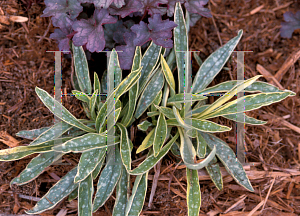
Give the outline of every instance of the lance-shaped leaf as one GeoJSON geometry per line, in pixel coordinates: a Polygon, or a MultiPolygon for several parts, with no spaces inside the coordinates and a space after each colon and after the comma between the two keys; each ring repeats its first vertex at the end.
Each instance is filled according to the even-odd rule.
{"type": "Polygon", "coordinates": [[[174,21],[177,25],[178,26],[174,28],[174,47],[175,51],[176,59],[178,74],[178,93],[182,93],[184,92],[185,84],[186,59],[188,50],[188,42],[187,31],[184,17],[180,2],[177,2],[175,8],[174,21]]]}
{"type": "Polygon", "coordinates": [[[46,210],[52,209],[58,203],[65,197],[69,195],[77,186],[79,185],[74,183],[74,178],[76,174],[77,171],[77,167],[76,167],[70,171],[53,186],[50,189],[36,204],[31,210],[27,211],[24,211],[28,214],[38,214],[46,210]]]}
{"type": "Polygon", "coordinates": [[[68,199],[69,202],[77,198],[78,196],[78,187],[76,188],[69,194],[68,199]]]}
{"type": "Polygon", "coordinates": [[[137,125],[138,129],[143,131],[147,131],[150,126],[152,126],[152,123],[146,120],[141,123],[137,125]]]}
{"type": "Polygon", "coordinates": [[[80,91],[74,90],[72,90],[72,94],[78,99],[89,104],[90,103],[90,99],[91,99],[88,95],[80,91]]]}
{"type": "Polygon", "coordinates": [[[155,157],[151,149],[147,157],[138,167],[133,170],[129,172],[132,175],[138,175],[143,174],[151,169],[167,154],[176,140],[179,136],[179,135],[178,131],[173,138],[160,150],[159,154],[155,157]]]}
{"type": "Polygon", "coordinates": [[[167,105],[170,104],[172,105],[174,103],[184,103],[192,101],[198,101],[207,99],[207,97],[200,95],[196,94],[184,93],[179,93],[181,94],[177,94],[169,98],[167,102],[167,105]],[[185,98],[191,98],[191,100],[185,100],[185,98]]]}
{"type": "Polygon", "coordinates": [[[159,111],[154,111],[152,112],[147,112],[147,116],[150,117],[158,116],[159,115],[159,111]]]}
{"type": "Polygon", "coordinates": [[[292,93],[288,92],[284,92],[280,93],[262,93],[245,96],[233,101],[228,103],[211,113],[211,114],[207,115],[207,118],[212,118],[217,116],[221,116],[231,114],[249,111],[257,109],[263,106],[266,106],[280,101],[284,99],[290,95],[292,93]],[[236,105],[238,103],[243,103],[244,107],[245,108],[241,110],[237,110],[236,105]]]}
{"type": "Polygon", "coordinates": [[[250,117],[243,113],[235,113],[237,114],[222,115],[223,117],[228,119],[231,120],[238,122],[254,125],[260,125],[268,123],[265,121],[263,121],[250,117]]]}
{"type": "Polygon", "coordinates": [[[148,172],[145,172],[147,173],[137,176],[132,190],[132,194],[129,199],[127,203],[125,212],[125,216],[131,216],[140,215],[141,212],[144,204],[147,188],[148,172]]]}
{"type": "Polygon", "coordinates": [[[242,165],[237,159],[235,154],[232,150],[225,142],[218,138],[210,134],[200,132],[202,136],[205,140],[207,142],[208,146],[211,150],[215,145],[216,149],[216,154],[220,160],[225,166],[225,167],[229,174],[233,177],[236,182],[248,190],[253,191],[254,191],[248,178],[242,165]]]}
{"type": "Polygon", "coordinates": [[[151,41],[151,42],[144,54],[141,61],[141,65],[142,69],[141,72],[141,76],[139,80],[139,85],[138,96],[140,96],[140,95],[144,89],[144,88],[152,73],[155,67],[155,66],[159,60],[159,55],[161,52],[162,47],[157,45],[151,41]]]}
{"type": "Polygon", "coordinates": [[[96,106],[98,110],[99,110],[98,108],[100,104],[100,96],[99,96],[101,92],[101,85],[99,79],[99,78],[96,72],[94,72],[94,86],[93,84],[94,91],[98,90],[98,93],[96,101],[96,106]]]}
{"type": "Polygon", "coordinates": [[[45,105],[55,116],[57,112],[60,112],[56,110],[61,110],[61,116],[59,115],[56,116],[66,123],[79,128],[85,131],[90,132],[96,132],[95,130],[87,126],[82,123],[77,119],[64,107],[57,101],[52,97],[45,91],[37,87],[36,86],[35,90],[37,94],[42,101],[45,105]]]}
{"type": "MultiPolygon", "coordinates": [[[[184,128],[187,129],[187,130],[192,128],[191,125],[189,125],[185,123],[177,109],[176,110],[175,106],[173,106],[173,112],[179,125],[184,128]]],[[[169,126],[169,123],[168,124],[169,126]]]]}
{"type": "Polygon", "coordinates": [[[141,95],[139,101],[137,105],[136,110],[134,117],[137,119],[143,114],[148,107],[152,104],[154,100],[161,90],[164,84],[164,81],[163,74],[160,69],[152,78],[147,85],[141,95]]]}
{"type": "Polygon", "coordinates": [[[81,216],[92,216],[92,200],[94,189],[93,183],[93,179],[91,175],[90,174],[87,178],[79,183],[78,192],[78,215],[81,216]]]}
{"type": "Polygon", "coordinates": [[[92,120],[96,120],[96,109],[95,111],[96,107],[96,103],[98,95],[98,90],[96,90],[93,94],[89,103],[89,107],[91,115],[92,120]]]}
{"type": "Polygon", "coordinates": [[[152,146],[154,141],[155,136],[155,132],[156,128],[153,128],[150,132],[145,138],[142,143],[139,147],[136,152],[137,154],[148,148],[152,146]]]}
{"type": "MultiPolygon", "coordinates": [[[[138,95],[139,82],[137,82],[131,89],[130,87],[129,94],[128,109],[125,115],[122,119],[122,123],[125,127],[129,126],[130,121],[132,120],[135,108],[138,95]]],[[[141,65],[141,47],[137,46],[139,47],[136,47],[136,51],[134,57],[132,68],[133,71],[138,69],[141,65]]]]}
{"type": "Polygon", "coordinates": [[[113,74],[114,80],[114,86],[116,87],[121,83],[122,77],[122,69],[120,67],[118,56],[117,52],[116,52],[115,48],[113,48],[111,54],[110,52],[110,57],[108,65],[108,72],[107,76],[109,76],[109,74],[113,74]]]}
{"type": "Polygon", "coordinates": [[[87,151],[83,152],[80,158],[80,160],[78,164],[78,171],[75,177],[74,182],[76,183],[82,181],[88,177],[96,168],[99,162],[100,161],[101,161],[104,156],[105,158],[106,148],[101,148],[103,149],[94,149],[87,151]]]}
{"type": "Polygon", "coordinates": [[[160,112],[168,118],[171,119],[176,118],[172,109],[167,107],[159,106],[155,106],[159,111],[160,112]]]}
{"type": "Polygon", "coordinates": [[[95,169],[93,170],[92,175],[93,179],[96,179],[100,172],[103,165],[104,161],[106,157],[105,156],[107,155],[104,155],[104,156],[98,163],[95,169]]]}
{"type": "Polygon", "coordinates": [[[110,139],[116,138],[114,140],[114,144],[119,143],[119,137],[117,136],[111,136],[104,134],[106,133],[99,134],[93,133],[89,133],[85,135],[82,135],[84,136],[74,138],[60,145],[55,146],[52,148],[54,151],[63,152],[65,153],[72,152],[76,153],[94,149],[107,147],[107,136],[111,137],[110,139]]]}
{"type": "Polygon", "coordinates": [[[97,211],[97,209],[101,207],[111,195],[120,177],[122,169],[122,163],[120,153],[120,151],[117,144],[114,149],[114,147],[110,147],[107,158],[108,158],[108,161],[105,167],[101,173],[97,186],[97,190],[93,203],[93,212],[97,211]]]}
{"type": "Polygon", "coordinates": [[[196,52],[193,52],[193,55],[198,65],[200,66],[204,63],[203,62],[199,56],[196,52]]]}
{"type": "Polygon", "coordinates": [[[116,197],[115,204],[114,206],[112,215],[115,216],[125,216],[125,210],[127,202],[128,197],[127,196],[127,190],[129,189],[130,185],[130,174],[129,176],[126,169],[123,165],[121,176],[116,187],[116,197]]]}
{"type": "Polygon", "coordinates": [[[188,216],[198,216],[199,214],[201,203],[201,193],[200,188],[198,175],[198,171],[196,170],[191,170],[188,168],[186,168],[187,186],[187,202],[188,212],[188,216]]]}
{"type": "Polygon", "coordinates": [[[30,130],[26,130],[20,131],[16,134],[16,136],[27,139],[34,140],[38,137],[43,133],[51,128],[52,127],[44,127],[42,128],[30,130]]]}
{"type": "Polygon", "coordinates": [[[217,188],[217,189],[221,191],[223,188],[223,183],[222,176],[219,165],[217,164],[210,164],[205,167],[205,168],[213,182],[217,188]]]}
{"type": "Polygon", "coordinates": [[[12,148],[0,150],[0,161],[10,161],[17,160],[32,154],[36,153],[40,153],[52,151],[52,147],[57,143],[61,141],[62,142],[64,142],[69,140],[72,138],[60,138],[62,139],[57,139],[44,142],[37,145],[30,146],[32,145],[24,146],[20,146],[12,148]]]}
{"type": "Polygon", "coordinates": [[[74,61],[75,71],[79,86],[82,92],[86,93],[91,94],[92,90],[91,81],[90,79],[88,65],[85,53],[81,45],[77,47],[72,43],[73,55],[74,61]]]}
{"type": "Polygon", "coordinates": [[[180,143],[180,152],[183,160],[187,168],[195,170],[201,169],[209,164],[209,163],[214,157],[216,153],[216,147],[213,148],[212,152],[208,155],[206,159],[205,159],[199,163],[194,163],[194,161],[196,158],[196,152],[192,143],[189,137],[186,136],[188,135],[183,134],[183,132],[181,128],[177,128],[179,129],[181,145],[180,143]]]}
{"type": "Polygon", "coordinates": [[[200,133],[197,132],[197,156],[200,158],[204,158],[206,154],[207,144],[203,137],[202,137],[200,133]]]}
{"type": "Polygon", "coordinates": [[[119,123],[116,124],[121,132],[120,149],[121,158],[124,165],[128,171],[131,170],[131,153],[130,140],[128,136],[128,133],[126,128],[123,124],[119,123]]]}
{"type": "Polygon", "coordinates": [[[55,152],[51,151],[49,152],[43,153],[32,159],[30,162],[22,172],[10,182],[10,185],[14,184],[21,185],[25,184],[33,180],[39,176],[45,169],[47,167],[60,158],[61,158],[62,154],[55,152]]]}
{"type": "Polygon", "coordinates": [[[158,120],[157,125],[155,129],[154,141],[153,144],[154,156],[156,157],[158,155],[161,148],[164,143],[165,139],[166,139],[167,131],[167,126],[165,118],[163,114],[160,114],[158,120]]]}
{"type": "Polygon", "coordinates": [[[165,59],[164,58],[162,54],[161,56],[161,62],[162,70],[166,79],[167,82],[170,87],[171,96],[174,96],[175,94],[175,82],[174,77],[165,59]]]}
{"type": "Polygon", "coordinates": [[[250,85],[254,82],[260,77],[263,75],[259,75],[242,82],[237,85],[229,91],[223,96],[218,99],[206,109],[201,113],[198,116],[197,114],[197,118],[202,118],[202,119],[208,114],[212,114],[210,113],[216,109],[217,109],[232,98],[239,92],[243,90],[245,88],[250,85]]]}
{"type": "Polygon", "coordinates": [[[241,29],[238,33],[238,35],[229,41],[223,46],[221,47],[209,56],[203,63],[199,69],[193,82],[191,92],[194,93],[198,93],[209,85],[215,77],[221,70],[224,66],[242,36],[243,32],[241,29]]]}
{"type": "Polygon", "coordinates": [[[230,131],[232,128],[226,126],[220,125],[211,121],[203,120],[193,119],[192,117],[192,128],[198,130],[198,131],[209,132],[215,133],[216,132],[221,132],[230,131]]]}

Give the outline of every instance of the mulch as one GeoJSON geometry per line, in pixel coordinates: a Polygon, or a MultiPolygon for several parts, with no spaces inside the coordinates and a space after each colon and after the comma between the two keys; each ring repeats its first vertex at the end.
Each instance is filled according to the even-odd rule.
{"type": "MultiPolygon", "coordinates": [[[[270,1],[240,1],[210,0],[209,6],[213,15],[213,19],[203,18],[190,30],[189,40],[190,50],[200,50],[200,58],[205,59],[212,52],[235,36],[239,29],[243,29],[244,34],[236,49],[240,51],[253,51],[245,53],[245,79],[261,74],[265,76],[261,80],[271,83],[280,88],[288,89],[298,93],[293,97],[289,97],[282,101],[247,113],[249,116],[269,122],[260,126],[245,125],[246,159],[245,169],[255,191],[249,192],[237,184],[222,167],[224,188],[221,192],[214,186],[205,170],[199,171],[202,199],[200,215],[224,215],[228,216],[247,215],[300,215],[300,101],[299,97],[300,83],[300,63],[298,59],[300,55],[300,30],[296,30],[291,39],[280,38],[280,28],[284,12],[289,11],[296,12],[296,8],[300,8],[299,2],[295,0],[286,2],[282,0],[270,1]]],[[[18,3],[11,0],[0,4],[0,140],[0,149],[26,144],[30,141],[14,135],[21,130],[28,130],[52,125],[54,117],[42,103],[34,92],[37,86],[54,95],[54,54],[45,51],[57,50],[57,44],[48,37],[54,30],[49,18],[40,18],[45,5],[40,1],[23,0],[18,3]],[[27,22],[14,22],[7,19],[8,15],[27,17],[27,22]],[[28,8],[28,2],[33,4],[28,8]]],[[[26,185],[9,187],[10,181],[20,173],[35,155],[31,155],[21,160],[9,162],[0,162],[0,214],[22,214],[35,205],[37,198],[41,198],[51,187],[59,179],[72,169],[72,166],[64,166],[52,165],[36,179],[26,185]]],[[[184,166],[178,166],[178,162],[169,155],[156,170],[152,169],[149,173],[148,190],[142,215],[187,215],[186,198],[186,180],[184,166]],[[152,184],[156,181],[157,187],[151,207],[148,207],[152,184]]],[[[69,202],[64,198],[56,207],[39,215],[77,215],[77,200],[69,202]]],[[[214,85],[224,81],[236,79],[236,53],[226,65],[230,70],[223,70],[211,84],[214,85]]],[[[73,97],[67,96],[62,99],[63,104],[76,118],[85,118],[81,103],[73,97]]],[[[72,89],[70,80],[71,68],[71,59],[62,58],[63,93],[70,93],[72,89]]],[[[113,193],[105,205],[93,215],[111,215],[115,197],[113,193]]],[[[217,134],[235,150],[236,134],[234,129],[228,132],[217,134]]],[[[81,154],[69,154],[62,157],[62,161],[74,164],[78,163],[81,154]]],[[[235,122],[220,117],[213,120],[218,123],[235,128],[235,122]]],[[[197,71],[198,65],[193,61],[193,74],[197,71]]],[[[211,97],[210,103],[218,98],[211,97]]]]}

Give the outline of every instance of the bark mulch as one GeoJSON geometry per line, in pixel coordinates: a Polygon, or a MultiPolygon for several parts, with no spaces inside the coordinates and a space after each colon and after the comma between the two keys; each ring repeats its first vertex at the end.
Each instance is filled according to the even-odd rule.
{"type": "MultiPolygon", "coordinates": [[[[222,169],[224,188],[221,192],[214,186],[205,170],[199,171],[202,196],[201,215],[224,215],[228,216],[247,215],[300,215],[300,108],[299,92],[300,88],[300,61],[299,63],[300,49],[299,30],[295,31],[291,39],[280,38],[280,28],[285,11],[295,11],[300,6],[297,0],[286,1],[280,0],[273,1],[261,0],[242,1],[210,0],[209,5],[214,19],[202,18],[190,31],[189,37],[190,49],[200,50],[200,57],[204,59],[215,50],[235,36],[239,29],[243,29],[244,34],[236,49],[242,51],[253,51],[245,53],[245,79],[261,74],[265,76],[261,79],[282,88],[292,90],[298,94],[293,97],[289,97],[283,101],[245,114],[269,122],[265,125],[253,126],[245,125],[246,159],[245,170],[255,190],[253,193],[238,185],[223,167],[222,169]]],[[[19,138],[15,135],[18,131],[38,128],[52,125],[54,117],[42,103],[34,92],[37,86],[54,95],[54,55],[45,51],[57,50],[57,44],[48,37],[54,30],[49,18],[40,17],[45,6],[41,1],[23,0],[17,2],[10,0],[0,3],[0,149],[28,144],[29,140],[19,138]],[[25,22],[13,22],[7,18],[12,15],[25,17],[29,20],[25,22]]],[[[0,214],[22,214],[35,205],[37,199],[42,197],[50,187],[74,167],[53,165],[36,179],[26,185],[9,187],[10,181],[19,174],[36,154],[17,161],[0,162],[0,214]]],[[[186,198],[186,179],[184,166],[178,166],[178,162],[170,156],[163,160],[161,165],[149,172],[149,187],[142,215],[187,215],[186,198]],[[153,182],[158,185],[150,208],[148,206],[153,182]]],[[[56,207],[39,215],[77,215],[77,200],[69,202],[64,198],[56,207]]],[[[225,66],[230,70],[223,70],[212,83],[214,85],[224,81],[236,79],[236,53],[225,66]]],[[[231,131],[217,135],[235,149],[236,144],[235,123],[220,117],[212,121],[232,127],[231,131]]],[[[61,98],[63,105],[78,118],[86,118],[82,106],[75,98],[69,96],[61,98]]],[[[72,89],[70,81],[71,67],[70,59],[62,58],[63,93],[70,93],[72,89]]],[[[115,197],[114,193],[106,204],[93,215],[111,215],[115,197]]],[[[61,160],[75,165],[79,160],[81,154],[67,154],[61,160]]],[[[194,75],[199,66],[193,60],[194,75]]],[[[218,98],[210,97],[210,103],[218,98]]]]}

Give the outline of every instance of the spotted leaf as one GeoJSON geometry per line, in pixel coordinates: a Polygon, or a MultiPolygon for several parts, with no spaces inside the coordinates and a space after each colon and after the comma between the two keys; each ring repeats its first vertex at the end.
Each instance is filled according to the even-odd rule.
{"type": "Polygon", "coordinates": [[[166,138],[167,132],[167,126],[165,118],[163,114],[160,114],[158,120],[157,125],[155,129],[155,132],[153,144],[154,156],[156,157],[159,153],[163,144],[164,144],[166,138]]]}
{"type": "Polygon", "coordinates": [[[201,203],[201,193],[200,188],[198,175],[198,171],[196,170],[191,170],[188,168],[186,168],[187,186],[187,202],[188,212],[188,216],[198,216],[199,214],[201,203]]]}
{"type": "Polygon", "coordinates": [[[119,123],[116,124],[121,132],[120,149],[121,158],[124,165],[128,171],[131,169],[131,151],[130,142],[131,142],[128,136],[128,133],[126,128],[123,124],[119,123]]]}
{"type": "Polygon", "coordinates": [[[78,192],[78,216],[92,216],[92,200],[94,189],[93,183],[93,179],[91,175],[88,175],[88,177],[79,183],[78,192]]]}

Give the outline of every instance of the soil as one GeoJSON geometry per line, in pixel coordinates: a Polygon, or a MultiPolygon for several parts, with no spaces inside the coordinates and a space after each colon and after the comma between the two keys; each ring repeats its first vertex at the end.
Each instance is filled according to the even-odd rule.
{"type": "MultiPolygon", "coordinates": [[[[225,0],[211,0],[209,4],[214,18],[202,18],[189,32],[190,50],[200,50],[200,57],[204,59],[222,45],[235,36],[239,29],[243,29],[244,34],[236,49],[240,51],[252,51],[245,53],[245,79],[261,74],[265,77],[259,79],[298,93],[295,97],[290,97],[280,102],[246,113],[250,116],[269,123],[257,126],[245,125],[246,156],[247,163],[244,167],[255,190],[252,194],[240,186],[224,171],[224,187],[222,191],[218,191],[203,169],[200,181],[202,196],[201,215],[300,215],[300,209],[300,101],[299,97],[300,83],[300,62],[298,62],[300,46],[300,31],[296,29],[291,39],[282,38],[279,33],[284,13],[288,11],[296,12],[300,5],[298,1],[294,0],[288,2],[281,0],[272,1],[262,0],[233,1],[225,0]]],[[[22,23],[5,21],[0,27],[0,122],[0,149],[26,144],[30,142],[15,135],[18,131],[34,129],[52,125],[54,117],[38,98],[35,92],[36,85],[54,95],[54,54],[46,51],[57,50],[57,43],[48,37],[54,30],[49,18],[41,18],[45,5],[40,1],[23,0],[18,3],[14,1],[7,1],[0,4],[0,15],[14,15],[28,17],[28,21],[22,23]]],[[[35,205],[34,198],[43,196],[55,182],[74,167],[53,165],[36,179],[26,185],[9,187],[10,181],[19,174],[36,154],[17,161],[0,162],[0,214],[23,214],[35,205]]],[[[185,169],[180,168],[172,157],[168,156],[162,162],[156,190],[151,209],[148,205],[155,170],[149,172],[148,190],[144,207],[141,215],[187,215],[186,198],[186,180],[184,176],[185,169]]],[[[69,202],[64,198],[56,207],[41,214],[46,215],[77,215],[77,200],[69,202]]],[[[85,114],[79,101],[72,96],[66,96],[61,99],[63,104],[76,118],[85,118],[85,114]]],[[[230,70],[223,70],[211,84],[214,85],[224,81],[236,79],[236,54],[225,66],[230,70]]],[[[71,59],[62,58],[62,93],[70,93],[72,89],[70,80],[71,68],[71,59]]],[[[105,205],[93,215],[111,215],[115,197],[111,196],[105,205]]],[[[218,135],[234,149],[236,144],[235,129],[218,135]]],[[[79,160],[81,154],[66,154],[62,160],[75,165],[79,160]]],[[[212,120],[226,126],[235,127],[235,123],[220,117],[212,120]]],[[[197,71],[198,65],[193,61],[193,74],[197,71]]],[[[211,97],[210,102],[214,101],[217,97],[211,97]]]]}

